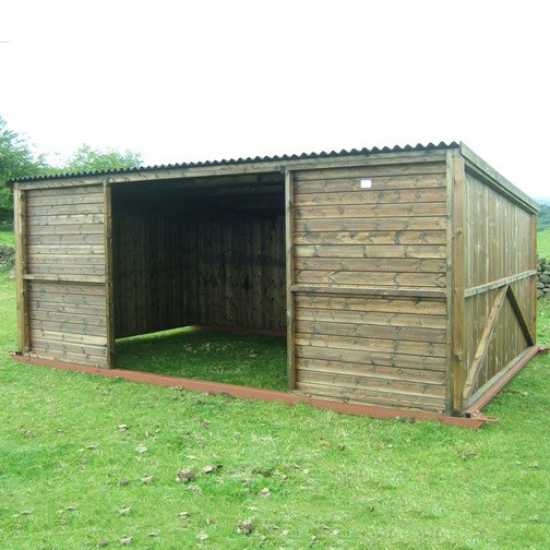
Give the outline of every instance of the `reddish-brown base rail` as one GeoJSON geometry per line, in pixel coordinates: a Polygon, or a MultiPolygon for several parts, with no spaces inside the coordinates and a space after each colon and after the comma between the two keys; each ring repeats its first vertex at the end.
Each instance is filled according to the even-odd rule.
{"type": "Polygon", "coordinates": [[[436,421],[445,424],[477,429],[492,419],[480,413],[480,409],[487,404],[510,379],[537,353],[548,350],[537,347],[509,370],[503,378],[477,401],[469,407],[464,416],[450,416],[433,412],[348,402],[316,398],[301,394],[284,392],[216,382],[162,375],[152,373],[118,369],[106,369],[34,357],[14,353],[10,354],[17,361],[23,363],[124,379],[132,382],[152,384],[214,394],[224,394],[245,399],[282,402],[291,405],[303,403],[322,409],[331,410],[339,413],[377,418],[397,418],[405,420],[436,421]]]}

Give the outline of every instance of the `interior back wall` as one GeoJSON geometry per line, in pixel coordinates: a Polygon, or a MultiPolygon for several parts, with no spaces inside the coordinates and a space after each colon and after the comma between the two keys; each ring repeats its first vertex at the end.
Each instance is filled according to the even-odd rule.
{"type": "Polygon", "coordinates": [[[123,337],[189,325],[227,326],[258,330],[284,331],[286,320],[284,226],[284,201],[282,193],[262,195],[256,197],[235,195],[208,197],[188,197],[173,193],[161,194],[157,192],[124,196],[113,192],[113,285],[115,316],[115,338],[123,337]]]}

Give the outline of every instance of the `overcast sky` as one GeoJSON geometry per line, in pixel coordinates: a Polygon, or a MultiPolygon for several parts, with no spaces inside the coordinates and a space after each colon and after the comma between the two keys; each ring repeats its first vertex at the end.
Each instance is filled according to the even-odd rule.
{"type": "Polygon", "coordinates": [[[139,151],[147,164],[460,139],[530,195],[550,197],[547,155],[550,123],[550,52],[549,11],[543,1],[344,1],[201,1],[1,0],[0,11],[0,113],[12,129],[27,134],[38,150],[62,158],[81,144],[139,151]]]}

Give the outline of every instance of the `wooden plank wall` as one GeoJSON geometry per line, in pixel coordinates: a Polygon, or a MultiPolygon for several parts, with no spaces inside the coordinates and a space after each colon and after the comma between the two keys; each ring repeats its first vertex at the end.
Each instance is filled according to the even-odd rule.
{"type": "MultiPolygon", "coordinates": [[[[536,251],[534,244],[536,237],[535,215],[528,212],[489,186],[471,171],[467,170],[465,190],[465,282],[466,294],[470,288],[536,269],[536,251]]],[[[528,345],[509,300],[506,300],[496,322],[496,329],[486,357],[483,361],[479,377],[474,386],[473,392],[488,381],[524,350],[528,345]]],[[[501,289],[498,288],[465,298],[465,362],[468,371],[471,364],[492,307],[501,289]]],[[[535,333],[536,306],[535,277],[530,277],[513,282],[511,286],[528,320],[531,330],[535,333]]]]}
{"type": "Polygon", "coordinates": [[[58,360],[106,366],[108,349],[105,279],[104,194],[102,186],[84,186],[68,188],[47,188],[24,191],[27,196],[26,257],[30,335],[30,350],[33,354],[58,360]]]}
{"type": "Polygon", "coordinates": [[[443,157],[440,162],[294,172],[294,233],[296,353],[295,365],[298,390],[312,395],[387,405],[443,411],[445,407],[447,356],[447,308],[445,291],[447,278],[447,228],[446,165],[443,157]],[[361,179],[371,179],[372,188],[361,188],[361,179]],[[436,289],[441,290],[441,299],[427,296],[436,289]],[[388,296],[374,295],[375,291],[388,296]]]}
{"type": "Polygon", "coordinates": [[[115,187],[113,191],[113,255],[115,322],[115,337],[122,337],[189,325],[225,326],[265,331],[283,332],[286,325],[283,188],[281,182],[276,193],[255,196],[234,194],[228,189],[223,196],[191,193],[176,189],[166,193],[158,189],[128,194],[115,187]]]}

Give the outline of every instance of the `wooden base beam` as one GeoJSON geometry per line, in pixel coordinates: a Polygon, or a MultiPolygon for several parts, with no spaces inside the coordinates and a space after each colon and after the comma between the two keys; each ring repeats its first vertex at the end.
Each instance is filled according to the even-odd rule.
{"type": "Polygon", "coordinates": [[[501,390],[522,368],[526,366],[531,359],[539,353],[548,351],[547,349],[537,346],[531,346],[512,361],[503,369],[476,392],[467,403],[467,407],[463,413],[467,416],[472,417],[478,414],[480,410],[488,404],[501,390]]]}
{"type": "Polygon", "coordinates": [[[338,413],[384,419],[392,418],[408,421],[433,421],[455,426],[478,429],[490,419],[482,415],[467,417],[454,417],[427,411],[412,409],[404,409],[359,403],[316,398],[298,394],[194,379],[190,379],[122,369],[104,369],[95,367],[36,358],[14,353],[11,355],[17,362],[110,377],[122,378],[130,382],[155,384],[160,386],[180,388],[185,390],[228,395],[244,399],[281,402],[289,405],[306,404],[321,409],[330,410],[338,413]]]}

